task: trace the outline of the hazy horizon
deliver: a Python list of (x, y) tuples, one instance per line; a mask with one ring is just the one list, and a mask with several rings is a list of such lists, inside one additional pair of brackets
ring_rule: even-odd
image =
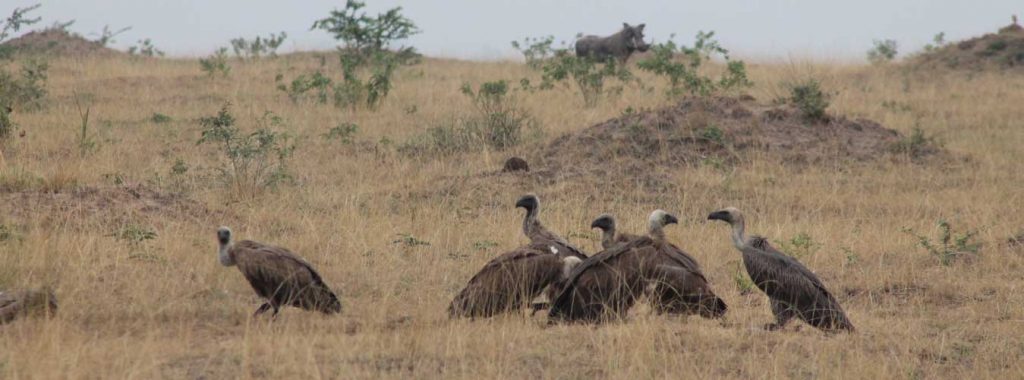
[[(625, 2), (572, 0), (549, 4), (542, 0), (506, 1), (449, 0), (438, 2), (407, 2), (390, 0), (369, 2), (366, 9), (370, 15), (397, 6), (423, 31), (401, 44), (413, 46), (428, 56), (483, 60), (520, 58), (509, 43), (530, 36), (554, 35), (557, 41), (571, 41), (577, 33), (604, 35), (616, 32), (624, 22), (646, 24), (647, 41), (661, 42), (676, 34), (676, 40), (689, 44), (698, 30), (715, 31), (717, 39), (737, 57), (771, 60), (795, 56), (820, 59), (860, 60), (875, 40), (896, 39), (901, 56), (920, 50), (936, 33), (945, 32), (947, 41), (955, 41), (991, 32), (1010, 23), (1010, 15), (1024, 10), (1024, 5), (1008, 0), (997, 0), (984, 2), (911, 0), (895, 3), (879, 0), (856, 2), (822, 1), (806, 3), (795, 0), (728, 0), (713, 4), (705, 2), (663, 4), (648, 0)], [(331, 49), (339, 43), (323, 31), (309, 29), (314, 20), (325, 17), (330, 10), (344, 7), (344, 1), (308, 0), (301, 6), (284, 6), (268, 0), (234, 0), (206, 1), (194, 0), (137, 2), (121, 0), (58, 0), (41, 2), (44, 6), (31, 14), (44, 19), (17, 35), (62, 21), (76, 20), (69, 30), (94, 39), (106, 24), (115, 30), (130, 25), (133, 29), (116, 37), (112, 47), (123, 51), (145, 37), (170, 56), (203, 57), (237, 37), (249, 38), (284, 31), (289, 35), (279, 52)], [(15, 0), (0, 8), (5, 18), (16, 7), (26, 7), (38, 2)]]

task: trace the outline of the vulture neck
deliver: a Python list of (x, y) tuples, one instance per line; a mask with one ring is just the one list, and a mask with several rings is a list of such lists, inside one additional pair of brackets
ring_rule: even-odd
[(660, 243), (665, 242), (665, 234), (663, 229), (663, 225), (658, 222), (652, 221), (650, 225), (649, 235), (655, 242)]
[(731, 236), (734, 246), (738, 249), (742, 250), (745, 245), (746, 241), (745, 232), (745, 222), (741, 219), (732, 223), (732, 232)]
[(229, 242), (225, 244), (220, 244), (218, 253), (218, 257), (219, 261), (222, 265), (227, 267), (235, 265), (234, 257), (231, 252), (231, 250), (233, 247), (233, 242)]
[(523, 228), (524, 234), (532, 240), (537, 232), (542, 228), (539, 221), (537, 220), (538, 208), (533, 208), (528, 210), (523, 222)]
[(611, 227), (603, 231), (602, 242), (602, 247), (607, 249), (615, 244), (616, 232), (615, 226), (611, 226)]

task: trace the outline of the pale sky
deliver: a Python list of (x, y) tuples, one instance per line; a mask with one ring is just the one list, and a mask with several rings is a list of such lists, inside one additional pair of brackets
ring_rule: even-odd
[[(937, 32), (945, 32), (947, 41), (954, 41), (994, 31), (1010, 23), (1010, 15), (1024, 13), (1024, 2), (1013, 0), (733, 0), (707, 1), (510, 0), (368, 1), (367, 10), (372, 14), (398, 5), (423, 31), (406, 42), (428, 55), (472, 59), (518, 58), (509, 42), (528, 36), (554, 35), (558, 41), (572, 39), (578, 33), (605, 35), (619, 31), (623, 22), (647, 24), (647, 41), (663, 41), (675, 32), (678, 41), (689, 43), (698, 30), (715, 30), (721, 44), (736, 56), (751, 59), (787, 59), (791, 57), (827, 59), (861, 59), (875, 39), (896, 39), (901, 55), (921, 49)], [(113, 47), (124, 50), (141, 38), (151, 38), (156, 46), (173, 56), (203, 56), (222, 46), (228, 47), (230, 39), (285, 31), (289, 34), (282, 51), (331, 49), (338, 44), (325, 32), (308, 30), (314, 20), (326, 16), (331, 9), (344, 7), (344, 0), (0, 0), (0, 12), (5, 18), (15, 8), (42, 2), (43, 7), (35, 12), (47, 26), (55, 21), (77, 20), (70, 29), (92, 39), (107, 23), (113, 28), (132, 26), (131, 30), (117, 37)]]

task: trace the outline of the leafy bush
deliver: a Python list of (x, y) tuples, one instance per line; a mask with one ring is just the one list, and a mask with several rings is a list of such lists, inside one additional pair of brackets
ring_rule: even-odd
[(287, 134), (274, 131), (272, 128), (281, 126), (282, 120), (269, 111), (256, 120), (256, 130), (246, 135), (235, 126), (236, 120), (229, 110), (230, 105), (226, 103), (215, 116), (201, 118), (199, 122), (203, 129), (201, 137), (196, 144), (209, 144), (217, 146), (227, 161), (227, 165), (219, 170), (236, 196), (245, 197), (256, 197), (264, 190), (275, 186), (282, 181), (289, 178), (285, 162), (291, 155), (295, 148)]
[(354, 123), (341, 123), (340, 125), (331, 128), (327, 133), (323, 135), (324, 139), (329, 140), (336, 140), (346, 145), (354, 143), (354, 138), (358, 130), (358, 126)]
[(283, 75), (278, 75), (275, 80), (278, 82), (277, 89), (288, 94), (290, 100), (294, 103), (298, 103), (304, 100), (311, 99), (319, 104), (326, 104), (330, 95), (332, 80), (319, 70), (310, 74), (302, 74), (295, 78), (287, 85), (283, 83)]
[(938, 258), (941, 264), (947, 266), (951, 265), (955, 259), (964, 255), (976, 255), (983, 244), (974, 240), (978, 234), (978, 230), (970, 230), (958, 233), (954, 231), (949, 222), (943, 219), (938, 222), (939, 233), (936, 240), (917, 234), (908, 228), (903, 231), (918, 239), (918, 245), (932, 255)]
[(811, 236), (805, 232), (801, 232), (787, 241), (776, 241), (782, 251), (797, 259), (801, 259), (809, 257), (818, 251), (821, 245), (813, 240)]
[(166, 54), (161, 50), (160, 50), (153, 45), (151, 39), (147, 38), (138, 41), (136, 46), (129, 47), (128, 52), (131, 55), (136, 55), (148, 57), (162, 57)]
[(474, 105), (477, 112), (477, 118), (482, 127), (480, 136), (484, 144), (496, 149), (503, 149), (521, 144), (523, 136), (523, 129), (532, 126), (532, 119), (518, 107), (514, 99), (508, 93), (509, 89), (508, 82), (504, 80), (482, 83), (475, 92), (468, 83), (464, 84), (461, 89), (463, 94), (473, 100)]
[(154, 123), (155, 124), (161, 124), (168, 123), (172, 121), (171, 117), (167, 115), (159, 113), (155, 113), (150, 117), (150, 121)]
[(0, 69), (0, 106), (28, 109), (38, 109), (43, 106), (43, 102), (48, 93), (45, 86), (48, 78), (48, 64), (42, 61), (34, 60), (28, 60), (21, 64), (20, 75), (16, 76), (8, 71)]
[(932, 43), (925, 45), (924, 50), (926, 52), (933, 52), (947, 45), (947, 43), (945, 40), (945, 32), (941, 32), (933, 36)]
[(940, 144), (932, 137), (927, 136), (921, 128), (915, 127), (910, 134), (899, 141), (895, 142), (891, 148), (892, 153), (902, 155), (906, 155), (912, 158), (919, 158), (936, 152)]
[(280, 34), (271, 34), (265, 38), (258, 36), (250, 41), (240, 37), (230, 41), (235, 56), (241, 59), (246, 59), (257, 60), (264, 56), (276, 57), (276, 51), (283, 43), (288, 36), (283, 30)]
[(529, 37), (525, 38), (522, 42), (514, 41), (511, 42), (512, 47), (522, 53), (527, 65), (533, 69), (540, 69), (543, 63), (554, 56), (555, 50), (551, 48), (554, 41), (554, 36), (546, 36), (533, 38)]
[(206, 73), (209, 77), (213, 77), (218, 73), (223, 77), (227, 77), (230, 72), (230, 67), (227, 63), (227, 49), (222, 47), (217, 50), (213, 54), (206, 58), (200, 58), (199, 61), (202, 71)]
[(898, 47), (896, 40), (887, 39), (885, 40), (877, 40), (873, 41), (873, 48), (867, 52), (867, 57), (868, 61), (874, 64), (879, 64), (891, 62), (895, 59), (898, 53), (897, 47)]
[(12, 135), (15, 129), (16, 129), (16, 125), (11, 121), (10, 116), (13, 110), (10, 106), (0, 105), (0, 142), (5, 140)]
[[(606, 79), (616, 78), (621, 82), (626, 82), (634, 80), (632, 73), (622, 64), (613, 58), (602, 62), (592, 58), (584, 57), (578, 57), (567, 49), (557, 49), (552, 58), (546, 61), (541, 65), (542, 81), (539, 88), (543, 90), (553, 89), (557, 84), (566, 82), (574, 84), (583, 97), (585, 106), (589, 108), (596, 106), (599, 100), (606, 92)], [(521, 81), (524, 88), (531, 88), (528, 78)], [(612, 92), (621, 92), (622, 86), (611, 88)]]
[[(19, 31), (22, 27), (38, 23), (41, 19), (40, 17), (32, 18), (27, 18), (26, 15), (42, 6), (42, 4), (37, 4), (22, 8), (15, 7), (10, 16), (0, 22), (0, 44), (2, 44), (11, 34)], [(0, 45), (0, 60), (9, 58), (12, 54), (11, 48)]]
[(115, 31), (115, 30), (110, 29), (109, 25), (105, 25), (95, 42), (101, 46), (106, 46), (114, 42), (115, 42), (114, 37), (128, 31), (132, 29), (132, 26), (125, 27)]
[[(651, 57), (638, 62), (638, 67), (642, 70), (668, 77), (670, 86), (666, 94), (671, 98), (686, 94), (701, 96), (708, 96), (716, 92), (725, 91), (748, 87), (752, 85), (747, 76), (744, 61), (730, 60), (727, 50), (721, 47), (713, 38), (715, 32), (711, 32), (698, 32), (694, 45), (690, 48), (672, 41), (651, 46)], [(721, 55), (726, 63), (726, 70), (717, 81), (701, 73), (701, 66), (715, 55)]]
[(803, 82), (790, 85), (790, 94), (789, 102), (797, 107), (803, 117), (808, 120), (815, 121), (826, 121), (828, 118), (826, 111), (830, 103), (830, 99), (829, 95), (823, 92), (818, 81), (814, 79), (809, 79)]

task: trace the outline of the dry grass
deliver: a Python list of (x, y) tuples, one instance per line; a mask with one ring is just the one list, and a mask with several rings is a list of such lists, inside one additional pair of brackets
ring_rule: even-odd
[[(916, 125), (968, 160), (925, 164), (885, 160), (864, 164), (789, 167), (765, 155), (726, 171), (708, 167), (672, 168), (675, 186), (657, 197), (665, 203), (649, 204), (631, 188), (602, 188), (600, 179), (534, 188), (519, 182), (475, 199), (430, 191), (437, 178), (497, 170), (508, 156), (530, 148), (483, 152), (445, 158), (407, 158), (384, 147), (380, 151), (349, 149), (320, 137), (343, 120), (359, 124), (357, 140), (371, 147), (385, 137), (398, 143), (471, 105), (458, 91), (462, 83), (529, 76), (522, 64), (431, 60), (400, 73), (396, 89), (377, 112), (348, 113), (329, 106), (294, 105), (272, 85), (278, 71), (289, 77), (318, 65), (310, 55), (246, 64), (235, 62), (229, 79), (206, 79), (195, 61), (108, 59), (51, 61), (51, 104), (43, 112), (14, 114), (28, 134), (6, 144), (0, 175), (0, 223), (11, 226), (19, 238), (0, 242), (0, 288), (54, 285), (62, 306), (54, 320), (29, 319), (0, 328), (0, 378), (594, 378), (688, 377), (705, 378), (1003, 378), (1024, 372), (1022, 250), (1002, 244), (1024, 228), (1022, 185), (1024, 77), (933, 73), (905, 74), (890, 69), (808, 63), (752, 67), (753, 95), (765, 102), (783, 93), (779, 84), (812, 74), (835, 92), (833, 112), (868, 117), (907, 134)], [(597, 235), (585, 228), (597, 213), (615, 212), (628, 230), (638, 231), (645, 214), (657, 207), (676, 212), (682, 222), (668, 231), (670, 238), (696, 257), (731, 310), (722, 321), (660, 317), (640, 307), (627, 322), (599, 326), (545, 326), (543, 319), (517, 315), (472, 322), (446, 320), (445, 309), (450, 298), (488, 258), (526, 241), (519, 231), (521, 214), (511, 204), (525, 190), (541, 193), (545, 223), (591, 252), (597, 247)], [(826, 336), (806, 326), (770, 333), (757, 329), (771, 317), (761, 294), (741, 295), (733, 280), (739, 255), (729, 244), (726, 226), (702, 221), (709, 211), (729, 204), (748, 211), (752, 230), (779, 241), (807, 232), (822, 248), (804, 260), (837, 295), (860, 331), (854, 335)], [(221, 224), (231, 225), (239, 236), (290, 247), (314, 263), (343, 298), (344, 314), (333, 319), (288, 308), (275, 323), (248, 318), (258, 302), (239, 272), (216, 263), (214, 231)], [(299, 146), (290, 165), (296, 183), (248, 200), (237, 200), (215, 181), (216, 156), (200, 145), (197, 118), (214, 114), (228, 100), (244, 125), (268, 109), (284, 117)], [(561, 90), (520, 96), (521, 104), (539, 120), (548, 140), (618, 115), (625, 108), (667, 105), (660, 94), (631, 89), (588, 110), (576, 94)], [(904, 227), (932, 235), (941, 217), (961, 228), (979, 228), (985, 245), (978, 259), (946, 267), (920, 249)], [(80, 155), (74, 94), (91, 106), (97, 150)], [(154, 230), (158, 237), (134, 246), (110, 236), (130, 224)], [(178, 184), (170, 183), (170, 169), (181, 158), (191, 169)], [(400, 233), (431, 243), (412, 247), (393, 243)], [(171, 123), (155, 124), (149, 120), (155, 111), (173, 117)], [(902, 111), (880, 106), (888, 100), (910, 107)]]

